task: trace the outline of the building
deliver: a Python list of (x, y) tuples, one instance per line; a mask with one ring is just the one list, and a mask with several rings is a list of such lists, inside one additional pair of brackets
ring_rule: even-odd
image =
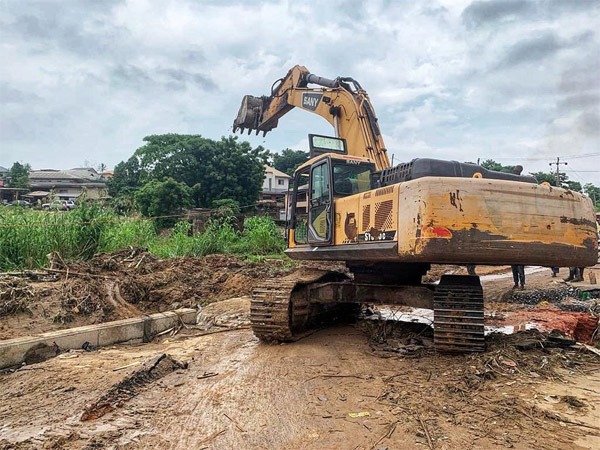
[(2, 166), (0, 166), (0, 187), (1, 187), (5, 186), (6, 182), (5, 181), (9, 171), (10, 170)]
[(98, 199), (107, 196), (107, 191), (106, 180), (94, 168), (74, 168), (76, 169), (64, 170), (47, 169), (31, 171), (29, 175), (30, 187), (32, 191), (45, 192), (52, 194), (59, 199), (75, 199), (85, 193), (86, 197), (92, 199)]
[(272, 200), (283, 203), (287, 194), (292, 177), (272, 167), (265, 165), (265, 177), (262, 188), (261, 196), (261, 200)]
[(287, 197), (292, 177), (270, 166), (265, 165), (265, 176), (259, 200), (259, 204), (275, 217), (276, 220), (285, 220), (285, 206), (287, 203)]
[(265, 165), (265, 176), (259, 200), (264, 204), (268, 203), (282, 207), (285, 203), (285, 201), (292, 177), (270, 166)]

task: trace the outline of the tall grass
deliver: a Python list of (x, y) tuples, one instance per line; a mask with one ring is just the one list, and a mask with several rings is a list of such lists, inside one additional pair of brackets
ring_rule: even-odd
[(245, 220), (243, 232), (236, 231), (228, 217), (210, 221), (204, 232), (196, 235), (191, 235), (191, 225), (185, 221), (179, 221), (168, 235), (158, 234), (154, 222), (146, 219), (121, 217), (93, 206), (82, 205), (79, 209), (68, 212), (55, 212), (35, 211), (14, 207), (0, 207), (0, 271), (38, 268), (48, 265), (48, 253), (57, 252), (66, 261), (90, 258), (96, 252), (108, 252), (129, 247), (145, 247), (161, 258), (184, 256), (201, 256), (217, 253), (234, 254), (244, 258), (254, 258), (269, 255), (282, 256), (285, 245), (281, 232), (269, 217), (250, 217)]
[(233, 252), (238, 254), (259, 255), (278, 254), (284, 251), (286, 245), (281, 232), (276, 226), (272, 219), (263, 216), (247, 217), (244, 222), (244, 229), (240, 239), (236, 240), (232, 248)]
[(132, 218), (123, 218), (119, 220), (113, 220), (110, 226), (105, 228), (99, 239), (98, 251), (105, 252), (111, 252), (119, 249), (131, 247), (150, 247), (151, 243), (157, 239), (157, 235), (154, 223), (149, 220), (142, 220), (134, 217)]
[(54, 251), (59, 251), (63, 259), (70, 260), (88, 258), (96, 252), (99, 238), (106, 223), (106, 218), (100, 210), (94, 207), (85, 206), (69, 213), (33, 211), (18, 207), (6, 207), (0, 208), (0, 269), (5, 270), (24, 268), (32, 268), (44, 266), (48, 262), (47, 255)]

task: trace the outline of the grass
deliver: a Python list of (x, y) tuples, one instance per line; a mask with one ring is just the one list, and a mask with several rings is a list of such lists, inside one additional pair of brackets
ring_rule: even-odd
[(238, 233), (232, 225), (231, 219), (226, 217), (211, 221), (203, 233), (191, 236), (191, 225), (186, 221), (179, 221), (170, 232), (164, 235), (157, 230), (154, 221), (137, 217), (124, 217), (94, 206), (83, 206), (68, 212), (55, 212), (37, 211), (16, 207), (0, 207), (0, 271), (40, 268), (46, 266), (50, 252), (58, 252), (65, 261), (87, 259), (97, 252), (110, 252), (129, 247), (144, 247), (160, 258), (168, 258), (186, 256), (202, 256), (215, 253), (233, 254), (251, 260), (259, 260), (263, 258), (282, 258), (285, 244), (281, 231), (269, 217), (246, 217), (243, 231)]

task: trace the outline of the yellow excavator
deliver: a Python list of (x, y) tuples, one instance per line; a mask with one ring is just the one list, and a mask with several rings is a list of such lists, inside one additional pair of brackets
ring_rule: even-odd
[(330, 271), (303, 269), (285, 278), (267, 280), (252, 291), (251, 320), (254, 333), (263, 341), (291, 341), (300, 338), (332, 317), (356, 311), (360, 304), (371, 303), (402, 305), (434, 309), (434, 343), (437, 350), (453, 352), (485, 350), (483, 290), (478, 276), (443, 275), (438, 285), (423, 284), (421, 280), (432, 264), (539, 265), (548, 267), (587, 266), (596, 264), (598, 248), (594, 210), (590, 199), (579, 193), (537, 182), (532, 176), (491, 171), (475, 164), (420, 158), (391, 167), (374, 109), (365, 90), (353, 78), (341, 77), (331, 80), (311, 74), (304, 66), (295, 66), (281, 79), (274, 83), (269, 96), (245, 96), (233, 125), (234, 130), (266, 133), (277, 127), (280, 118), (295, 107), (320, 115), (334, 127), (335, 136), (309, 135), (310, 159), (296, 170), (289, 202), (288, 248), (285, 253), (294, 260), (344, 261), (351, 275)]

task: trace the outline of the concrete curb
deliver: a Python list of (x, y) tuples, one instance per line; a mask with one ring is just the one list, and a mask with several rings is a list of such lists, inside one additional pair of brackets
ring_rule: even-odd
[(0, 341), (0, 369), (17, 365), (23, 362), (28, 351), (34, 350), (34, 347), (57, 346), (60, 350), (81, 349), (84, 343), (88, 342), (95, 347), (100, 347), (122, 342), (148, 342), (156, 334), (178, 325), (182, 321), (186, 324), (196, 324), (196, 310), (186, 308), (163, 313), (158, 313), (145, 316), (62, 330)]

